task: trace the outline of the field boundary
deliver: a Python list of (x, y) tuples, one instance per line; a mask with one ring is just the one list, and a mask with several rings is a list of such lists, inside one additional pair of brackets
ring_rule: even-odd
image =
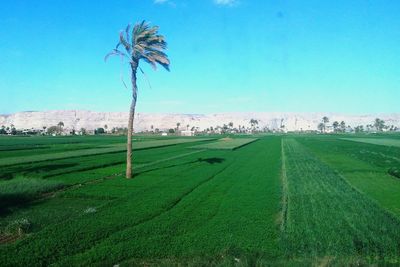
[(341, 140), (354, 142), (368, 144), (383, 146), (391, 147), (400, 148), (400, 139), (386, 138), (379, 139), (373, 138), (359, 138), (355, 137), (353, 138), (338, 138)]
[[(219, 150), (229, 150), (233, 151), (255, 142), (255, 141), (260, 140), (257, 138), (234, 138), (236, 139), (226, 140), (222, 140), (220, 139), (214, 142), (209, 143), (205, 144), (196, 145), (188, 148), (194, 149), (198, 149)], [(237, 145), (234, 143), (238, 143)]]
[(281, 162), (282, 160), (281, 167), (281, 172), (282, 192), (282, 205), (280, 228), (283, 233), (285, 229), (288, 216), (288, 206), (289, 202), (288, 189), (288, 181), (286, 171), (286, 161), (284, 149), (284, 138), (282, 138), (281, 141)]

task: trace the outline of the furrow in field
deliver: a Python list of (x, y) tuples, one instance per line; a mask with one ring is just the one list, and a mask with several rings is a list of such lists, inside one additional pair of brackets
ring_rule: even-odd
[(240, 148), (258, 140), (257, 138), (234, 138), (236, 139), (228, 138), (224, 138), (214, 142), (209, 143), (205, 144), (200, 144), (189, 148), (198, 149), (208, 149), (225, 150), (223, 149), (230, 150), (234, 150)]
[(166, 205), (165, 206), (159, 213), (153, 214), (153, 215), (138, 222), (129, 226), (130, 228), (139, 226), (146, 223), (156, 219), (166, 213), (169, 212), (175, 207), (186, 197), (199, 188), (205, 184), (210, 181), (221, 173), (225, 171), (231, 164), (229, 164), (217, 172), (208, 177), (193, 187), (184, 192), (175, 199)]
[(280, 225), (281, 231), (284, 231), (286, 227), (286, 223), (290, 220), (288, 212), (289, 199), (288, 192), (288, 181), (286, 171), (286, 161), (283, 143), (283, 138), (281, 141), (281, 173), (282, 193), (282, 209), (280, 221)]
[(389, 257), (398, 261), (400, 246), (400, 222), (391, 215), (383, 210), (376, 204), (355, 190), (337, 173), (319, 160), (294, 139), (285, 139), (283, 143), (283, 151), (286, 170), (288, 199), (287, 204), (287, 214), (283, 229), (283, 243), (287, 256), (293, 258), (306, 256), (313, 258), (332, 256), (350, 257), (355, 255), (359, 257)]

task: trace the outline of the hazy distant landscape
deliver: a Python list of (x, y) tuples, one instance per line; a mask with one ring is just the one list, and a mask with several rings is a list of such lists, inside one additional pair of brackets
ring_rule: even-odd
[[(250, 121), (253, 119), (257, 121), (257, 126), (260, 131), (279, 131), (292, 132), (319, 131), (318, 126), (325, 115), (331, 120), (326, 124), (331, 126), (334, 121), (345, 122), (346, 126), (350, 126), (354, 131), (357, 126), (363, 126), (364, 130), (367, 131), (367, 125), (372, 125), (368, 131), (376, 131), (375, 127), (372, 127), (376, 118), (382, 119), (388, 128), (383, 130), (390, 130), (395, 131), (400, 128), (400, 113), (384, 114), (372, 114), (358, 115), (334, 113), (306, 113), (284, 112), (232, 112), (230, 113), (200, 114), (168, 114), (146, 113), (138, 113), (134, 123), (134, 128), (136, 132), (152, 131), (156, 129), (160, 131), (167, 131), (176, 128), (176, 124), (179, 123), (182, 129), (194, 130), (201, 132), (219, 127), (223, 128), (226, 125), (233, 124), (232, 128), (238, 129), (244, 127), (247, 129), (252, 128)], [(128, 117), (128, 113), (120, 112), (102, 112), (75, 110), (60, 111), (28, 112), (22, 112), (6, 115), (0, 115), (0, 126), (10, 127), (12, 125), (19, 130), (43, 130), (44, 127), (48, 128), (52, 126), (56, 126), (59, 122), (63, 122), (63, 127), (67, 133), (74, 129), (78, 131), (83, 128), (89, 131), (93, 131), (98, 128), (103, 128), (106, 124), (108, 132), (115, 128), (126, 128), (126, 122)]]

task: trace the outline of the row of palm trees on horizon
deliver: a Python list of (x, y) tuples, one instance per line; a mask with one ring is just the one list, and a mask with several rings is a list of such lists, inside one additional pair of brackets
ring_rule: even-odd
[[(379, 132), (386, 130), (392, 131), (396, 131), (397, 129), (398, 128), (392, 125), (391, 126), (385, 125), (385, 121), (379, 118), (376, 118), (372, 124), (367, 124), (365, 129), (363, 125), (359, 125), (354, 128), (355, 133), (356, 132), (362, 132), (366, 130), (369, 131), (375, 130)], [(340, 132), (345, 132), (347, 128), (348, 129), (353, 129), (343, 121), (339, 123), (338, 121), (334, 121), (331, 126), (333, 128), (333, 132), (337, 133)], [(327, 128), (330, 127), (328, 124), (330, 121), (328, 117), (324, 116), (322, 119), (321, 123), (318, 124), (318, 129), (321, 133), (325, 133), (327, 132)]]

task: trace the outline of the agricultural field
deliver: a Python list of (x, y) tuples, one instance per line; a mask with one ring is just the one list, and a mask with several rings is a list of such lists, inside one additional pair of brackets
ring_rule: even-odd
[[(45, 265), (68, 266), (160, 266), (183, 265), (196, 266), (223, 265), (227, 266), (304, 265), (400, 265), (400, 177), (395, 176), (400, 167), (400, 146), (382, 145), (378, 141), (400, 140), (398, 136), (367, 136), (375, 142), (353, 142), (341, 135), (267, 135), (246, 137), (180, 137), (134, 136), (134, 179), (124, 179), (125, 156), (124, 137), (112, 136), (60, 137), (0, 137), (0, 266), (41, 266)], [(365, 139), (364, 135), (350, 138)]]
[(350, 141), (366, 143), (371, 144), (389, 146), (400, 147), (400, 139), (384, 138), (376, 139), (378, 138), (342, 138), (342, 140), (346, 140)]
[(258, 139), (256, 138), (232, 138), (227, 137), (217, 140), (217, 141), (204, 144), (197, 145), (190, 148), (199, 149), (223, 149), (234, 150), (256, 141)]

